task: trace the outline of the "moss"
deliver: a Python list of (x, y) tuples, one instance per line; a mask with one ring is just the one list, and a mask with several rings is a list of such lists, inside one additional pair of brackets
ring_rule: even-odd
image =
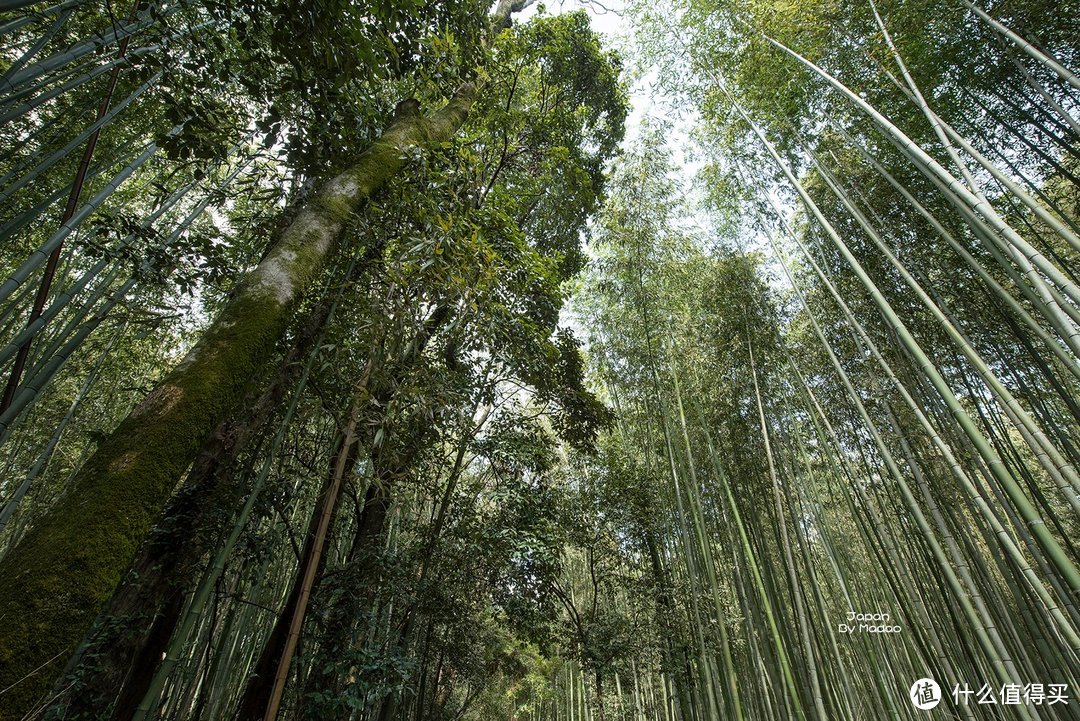
[(355, 214), (357, 207), (357, 203), (353, 198), (337, 196), (333, 196), (322, 199), (321, 204), (323, 212), (330, 216), (337, 222), (343, 223), (347, 222), (349, 218)]

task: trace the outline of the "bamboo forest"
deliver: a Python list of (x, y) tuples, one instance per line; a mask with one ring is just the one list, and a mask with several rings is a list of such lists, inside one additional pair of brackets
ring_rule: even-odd
[(1080, 0), (0, 0), (0, 721), (1080, 721)]

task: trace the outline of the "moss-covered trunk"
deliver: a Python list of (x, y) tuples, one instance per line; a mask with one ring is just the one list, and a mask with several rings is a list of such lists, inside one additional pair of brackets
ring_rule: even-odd
[(425, 119), (414, 114), (397, 117), (383, 135), (347, 170), (328, 182), (310, 203), (303, 207), (189, 354), (105, 440), (76, 477), (72, 491), (55, 506), (0, 563), (0, 620), (0, 689), (0, 720), (20, 719), (40, 703), (54, 679), (107, 600), (173, 489), (219, 423), (238, 406), (249, 380), (259, 370), (283, 332), (296, 301), (324, 267), (350, 217), (366, 199), (404, 166), (408, 149), (451, 139), (466, 118), (474, 93), (467, 85), (446, 107)]
[(258, 398), (245, 397), (241, 413), (220, 424), (187, 473), (182, 486), (173, 495), (136, 554), (134, 562), (108, 602), (64, 674), (55, 685), (45, 718), (62, 718), (68, 721), (105, 718), (120, 719), (130, 718), (147, 691), (181, 617), (184, 603), (201, 577), (207, 555), (224, 543), (231, 526), (231, 516), (247, 487), (239, 479), (237, 459), (259, 435), (267, 433), (267, 422), (276, 419), (275, 409), (283, 402), (300, 373), (301, 362), (316, 344), (330, 313), (330, 304), (322, 303), (309, 314), (292, 348), (282, 358), (279, 369)]

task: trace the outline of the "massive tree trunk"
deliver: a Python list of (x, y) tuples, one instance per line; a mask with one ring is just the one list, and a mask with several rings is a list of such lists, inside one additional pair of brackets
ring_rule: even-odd
[(20, 719), (40, 702), (67, 657), (86, 632), (136, 554), (136, 549), (187, 469), (216, 428), (241, 403), (249, 381), (268, 358), (286, 326), (296, 301), (324, 268), (349, 220), (364, 201), (406, 165), (409, 149), (449, 140), (467, 117), (475, 89), (468, 84), (443, 109), (425, 118), (414, 112), (400, 113), (384, 133), (351, 167), (327, 183), (287, 227), (188, 355), (99, 447), (76, 477), (73, 488), (0, 563), (0, 575), (8, 581), (0, 590), (0, 689), (0, 719)]

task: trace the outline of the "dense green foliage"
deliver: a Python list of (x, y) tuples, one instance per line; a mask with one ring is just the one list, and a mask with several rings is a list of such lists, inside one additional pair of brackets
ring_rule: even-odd
[[(621, 9), (622, 49), (616, 52), (585, 9), (552, 11), (527, 1), (141, 0), (132, 6), (72, 0), (0, 12), (0, 370), (8, 389), (0, 404), (0, 719), (261, 719), (669, 721), (925, 718), (907, 694), (918, 678), (941, 683), (940, 714), (967, 719), (1062, 719), (1075, 712), (1080, 650), (1080, 217), (1080, 7), (1036, 0), (973, 6), (962, 0), (633, 1)], [(963, 685), (999, 696), (994, 707), (952, 693)], [(848, 614), (869, 614), (896, 632), (867, 631)], [(1028, 700), (1043, 683), (1043, 703), (1005, 703), (1003, 686)], [(1063, 683), (1071, 704), (1049, 703)]]

